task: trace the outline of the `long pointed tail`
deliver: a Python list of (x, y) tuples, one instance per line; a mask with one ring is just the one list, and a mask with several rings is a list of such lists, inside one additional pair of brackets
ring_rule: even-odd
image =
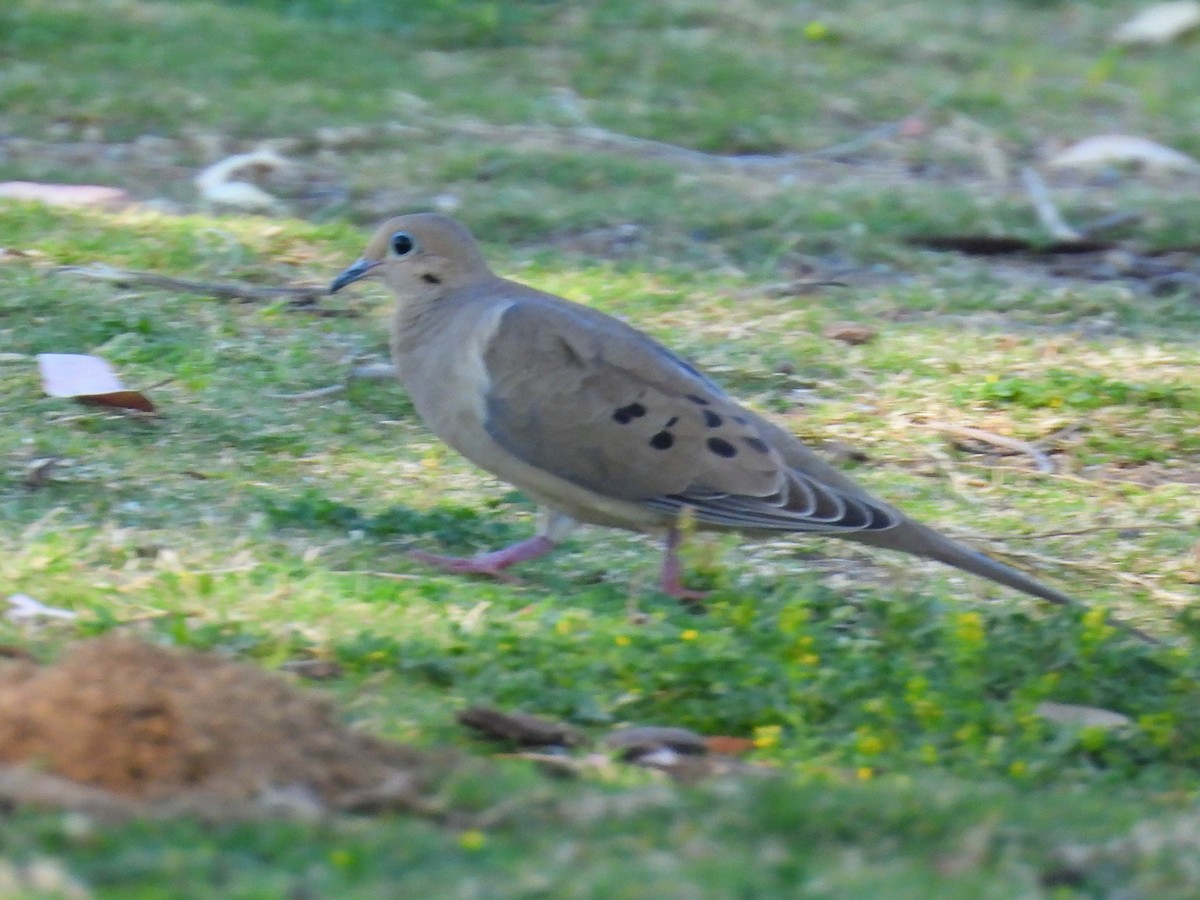
[(1079, 603), (1069, 596), (1045, 585), (1027, 574), (949, 538), (930, 528), (912, 520), (908, 520), (896, 528), (876, 533), (854, 534), (853, 538), (864, 543), (896, 550), (931, 559), (1004, 585), (1033, 596), (1067, 607), (1080, 607)]
[[(849, 539), (875, 546), (896, 550), (931, 559), (1067, 608), (1082, 609), (1084, 605), (1066, 594), (1049, 587), (1022, 572), (955, 541), (926, 526), (912, 520), (907, 520), (894, 529), (878, 532), (862, 532), (845, 535)], [(1159, 640), (1130, 625), (1109, 618), (1109, 623), (1149, 643), (1160, 644)]]

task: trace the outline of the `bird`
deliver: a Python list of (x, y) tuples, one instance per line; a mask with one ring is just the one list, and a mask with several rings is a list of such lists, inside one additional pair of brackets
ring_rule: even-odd
[(389, 341), (395, 369), (419, 416), (432, 432), (472, 462), (527, 494), (539, 505), (535, 535), (507, 547), (465, 558), (415, 551), (415, 558), (445, 571), (505, 578), (510, 567), (548, 554), (581, 523), (639, 531), (664, 538), (659, 588), (684, 603), (700, 603), (705, 594), (685, 587), (678, 553), (682, 535), (691, 528), (739, 532), (752, 538), (793, 533), (826, 535), (931, 559), (1057, 605), (1077, 606), (1073, 598), (916, 520), (865, 490), (784, 428), (740, 404), (694, 366), (637, 328), (602, 312), (494, 274), (469, 230), (451, 217), (425, 212), (392, 217), (377, 228), (362, 254), (331, 281), (330, 294), (366, 278), (380, 278), (396, 297)]

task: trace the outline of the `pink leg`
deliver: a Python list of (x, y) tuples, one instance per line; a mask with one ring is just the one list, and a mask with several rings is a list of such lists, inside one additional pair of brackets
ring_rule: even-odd
[(462, 574), (477, 574), (508, 581), (515, 580), (503, 570), (513, 565), (543, 556), (556, 546), (556, 542), (543, 535), (537, 535), (505, 548), (468, 558), (439, 555), (417, 550), (409, 553), (410, 557), (445, 571)]
[(668, 532), (665, 543), (664, 556), (660, 579), (660, 589), (666, 594), (686, 604), (693, 604), (706, 598), (709, 593), (689, 589), (683, 586), (681, 579), (681, 567), (678, 556), (678, 548), (680, 541), (679, 531), (675, 528), (671, 528)]

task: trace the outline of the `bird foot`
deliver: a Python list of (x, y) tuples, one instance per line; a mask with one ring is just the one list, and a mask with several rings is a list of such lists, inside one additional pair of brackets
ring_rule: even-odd
[(687, 588), (682, 583), (682, 569), (677, 552), (680, 541), (680, 535), (677, 529), (672, 528), (667, 534), (664, 557), (660, 577), (660, 590), (667, 595), (679, 601), (686, 606), (696, 610), (703, 609), (702, 602), (709, 596), (709, 592), (699, 591)]
[(682, 584), (679, 572), (664, 571), (660, 580), (660, 590), (665, 594), (677, 600), (688, 607), (701, 608), (703, 602), (711, 592), (689, 589)]
[(518, 579), (494, 564), (489, 564), (480, 557), (459, 557), (436, 554), (414, 549), (407, 554), (413, 560), (448, 573), (485, 576), (509, 583), (515, 583)]
[(556, 544), (548, 538), (539, 535), (505, 548), (471, 557), (458, 557), (435, 554), (419, 550), (409, 551), (409, 557), (422, 563), (450, 573), (485, 576), (509, 583), (516, 583), (518, 579), (504, 571), (513, 565), (539, 557), (549, 552)]

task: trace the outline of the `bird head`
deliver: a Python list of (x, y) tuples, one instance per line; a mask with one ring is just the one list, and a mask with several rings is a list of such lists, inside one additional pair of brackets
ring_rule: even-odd
[(401, 298), (443, 293), (490, 276), (490, 271), (473, 237), (465, 227), (449, 217), (431, 213), (421, 213), (392, 218), (382, 224), (372, 236), (362, 256), (339, 274), (330, 285), (329, 293), (333, 293), (350, 284), (368, 277), (379, 277)]

